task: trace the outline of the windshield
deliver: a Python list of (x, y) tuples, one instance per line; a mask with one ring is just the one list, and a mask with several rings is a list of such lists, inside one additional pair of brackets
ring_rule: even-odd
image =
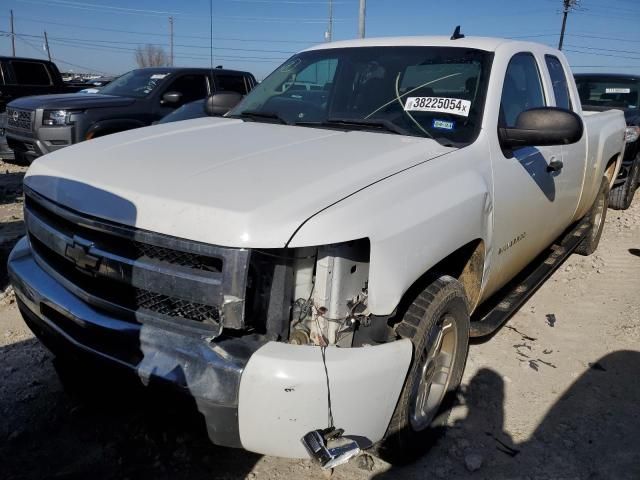
[(161, 124), (203, 117), (207, 116), (207, 115), (204, 109), (205, 103), (205, 99), (199, 100), (187, 104), (181, 107), (165, 116), (157, 123)]
[(434, 138), (444, 144), (467, 144), (474, 141), (479, 131), (492, 55), (485, 51), (453, 47), (360, 47), (315, 50), (301, 53), (294, 56), (277, 69), (251, 92), (228, 116), (255, 121), (278, 121), (293, 125), (316, 126), (324, 128), (370, 129), (384, 133), (396, 133)]
[(640, 80), (632, 77), (627, 78), (619, 77), (602, 77), (576, 76), (576, 82), (581, 102), (584, 105), (633, 109), (639, 109), (639, 100)]
[(133, 70), (117, 78), (100, 90), (101, 94), (138, 98), (142, 98), (148, 95), (158, 86), (160, 82), (171, 73), (154, 70), (154, 71), (143, 70)]

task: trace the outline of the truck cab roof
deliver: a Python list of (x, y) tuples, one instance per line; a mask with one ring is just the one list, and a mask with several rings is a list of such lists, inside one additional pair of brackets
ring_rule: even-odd
[(453, 40), (447, 36), (402, 36), (400, 37), (380, 37), (339, 41), (321, 44), (309, 48), (304, 51), (340, 48), (368, 47), (381, 46), (414, 46), (447, 47), (457, 47), (470, 48), (488, 51), (494, 51), (503, 44), (519, 44), (524, 48), (534, 50), (538, 50), (544, 46), (538, 43), (491, 37), (480, 37), (472, 36), (460, 38)]

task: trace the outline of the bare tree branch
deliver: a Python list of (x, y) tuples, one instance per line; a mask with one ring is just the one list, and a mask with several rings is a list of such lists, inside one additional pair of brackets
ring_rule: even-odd
[(148, 67), (169, 66), (169, 59), (163, 48), (155, 45), (148, 44), (143, 47), (139, 46), (136, 50), (134, 56), (138, 67), (143, 68)]

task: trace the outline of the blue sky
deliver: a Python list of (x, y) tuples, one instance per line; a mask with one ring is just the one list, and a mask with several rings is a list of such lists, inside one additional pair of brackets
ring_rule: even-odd
[[(0, 55), (11, 55), (11, 42), (6, 33), (9, 29), (9, 10), (13, 8), (17, 35), (16, 50), (18, 55), (44, 57), (42, 32), (47, 31), (53, 56), (63, 70), (121, 73), (135, 67), (133, 50), (140, 44), (151, 43), (164, 45), (168, 52), (168, 15), (174, 16), (175, 65), (207, 66), (209, 62), (209, 0), (172, 1), (168, 0), (109, 1), (89, 0), (4, 0), (0, 9)], [(447, 2), (432, 0), (367, 0), (366, 36), (450, 34), (456, 24), (461, 24), (463, 32), (469, 35), (517, 37), (557, 46), (561, 21), (562, 0), (454, 0)], [(328, 0), (213, 0), (214, 26), (214, 62), (229, 68), (248, 69), (261, 79), (292, 53), (315, 43), (322, 42), (327, 28)], [(576, 71), (616, 71), (640, 74), (640, 0), (581, 0), (579, 10), (570, 13), (565, 41), (565, 52)], [(358, 0), (333, 0), (333, 39), (355, 38), (357, 34)]]

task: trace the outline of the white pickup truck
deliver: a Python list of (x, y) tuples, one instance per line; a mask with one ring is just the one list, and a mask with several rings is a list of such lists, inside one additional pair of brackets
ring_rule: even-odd
[(28, 234), (9, 256), (10, 274), (24, 318), (36, 335), (60, 357), (98, 359), (132, 372), (143, 381), (171, 384), (194, 398), (214, 443), (284, 457), (318, 456), (325, 466), (354, 449), (374, 446), (390, 460), (412, 458), (426, 446), (435, 426), (445, 422), (451, 397), (461, 381), (470, 337), (486, 335), (497, 329), (572, 251), (589, 255), (597, 247), (607, 208), (608, 192), (623, 157), (625, 121), (620, 110), (583, 114), (571, 71), (562, 52), (538, 44), (491, 38), (454, 37), (383, 38), (326, 43), (294, 55), (225, 115), (154, 126), (92, 140), (37, 159), (25, 177), (25, 218)]

